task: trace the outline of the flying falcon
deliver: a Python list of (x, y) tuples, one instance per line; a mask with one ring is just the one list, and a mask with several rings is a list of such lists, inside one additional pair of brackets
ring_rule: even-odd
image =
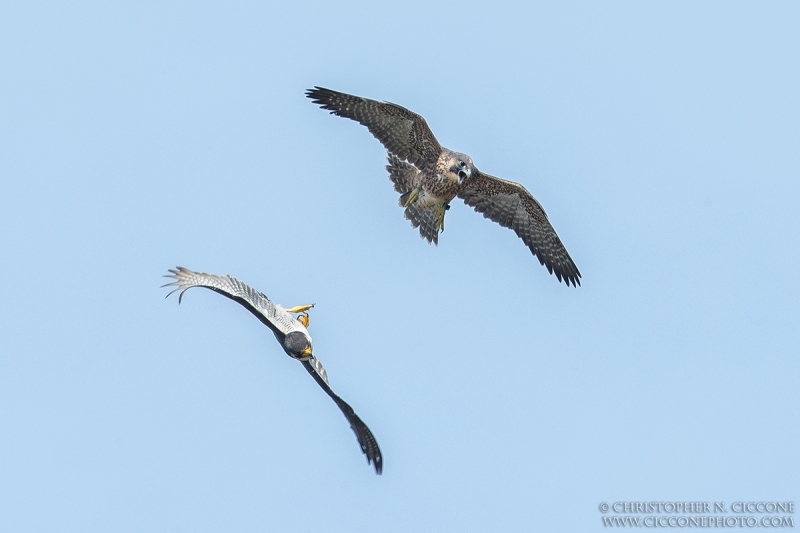
[(580, 285), (580, 273), (548, 220), (544, 209), (522, 185), (481, 173), (474, 165), (469, 156), (449, 150), (441, 146), (422, 117), (399, 105), (367, 99), (319, 87), (306, 91), (306, 96), (332, 114), (354, 120), (365, 126), (383, 145), (389, 153), (387, 170), (397, 192), (401, 194), (399, 203), (414, 228), (419, 227), (420, 236), (438, 245), (438, 233), (444, 230), (444, 218), (452, 200), (457, 196), (479, 213), (505, 227), (512, 228), (544, 266), (561, 281), (574, 286)]
[[(307, 311), (313, 304), (285, 309), (281, 306), (272, 302), (264, 295), (244, 283), (229, 275), (223, 276), (195, 272), (179, 266), (176, 270), (169, 269), (170, 274), (164, 276), (176, 280), (162, 287), (176, 286), (167, 296), (179, 291), (178, 303), (187, 289), (194, 287), (205, 287), (237, 302), (246, 308), (265, 325), (270, 328), (286, 353), (294, 359), (299, 360), (324, 391), (331, 397), (343, 413), (355, 433), (362, 452), (366, 455), (368, 464), (373, 463), (377, 475), (381, 474), (383, 465), (381, 452), (377, 442), (371, 431), (348, 404), (333, 392), (328, 382), (326, 371), (312, 353), (312, 340), (307, 329), (309, 322)], [(289, 313), (299, 313), (297, 319)]]

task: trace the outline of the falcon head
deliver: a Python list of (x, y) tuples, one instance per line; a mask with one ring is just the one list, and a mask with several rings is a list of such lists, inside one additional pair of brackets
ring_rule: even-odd
[(458, 178), (458, 182), (461, 183), (472, 175), (474, 169), (474, 165), (471, 159), (468, 155), (456, 152), (453, 152), (450, 159), (450, 166), (449, 170)]
[(297, 331), (293, 331), (286, 335), (283, 344), (284, 349), (290, 357), (300, 360), (308, 360), (312, 355), (311, 339), (304, 333)]

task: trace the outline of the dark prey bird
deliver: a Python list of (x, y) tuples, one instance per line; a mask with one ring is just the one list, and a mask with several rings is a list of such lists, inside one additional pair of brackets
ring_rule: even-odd
[(422, 117), (399, 105), (367, 99), (319, 87), (306, 91), (307, 97), (333, 114), (354, 120), (365, 126), (383, 145), (389, 153), (387, 170), (397, 192), (401, 194), (399, 203), (414, 228), (419, 227), (421, 237), (438, 245), (438, 233), (444, 230), (444, 217), (451, 201), (457, 196), (485, 217), (514, 230), (549, 272), (568, 285), (579, 286), (581, 275), (547, 218), (545, 211), (532, 195), (520, 184), (500, 179), (480, 172), (467, 155), (449, 150), (441, 146)]
[[(313, 304), (284, 309), (281, 305), (271, 302), (266, 296), (233, 277), (194, 272), (182, 267), (169, 270), (170, 274), (165, 276), (176, 280), (165, 285), (177, 287), (167, 295), (167, 297), (179, 290), (179, 304), (185, 291), (193, 287), (205, 287), (237, 302), (246, 308), (265, 325), (270, 328), (286, 353), (294, 359), (299, 360), (319, 385), (333, 400), (343, 413), (355, 433), (362, 452), (366, 455), (368, 464), (373, 463), (377, 475), (382, 473), (383, 460), (377, 441), (368, 427), (356, 414), (351, 406), (334, 393), (329, 385), (326, 371), (312, 353), (312, 340), (307, 329), (309, 322), (307, 311)], [(300, 313), (296, 319), (290, 313)]]

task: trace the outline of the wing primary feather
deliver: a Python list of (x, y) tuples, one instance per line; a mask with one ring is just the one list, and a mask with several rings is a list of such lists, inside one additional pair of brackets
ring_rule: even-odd
[(356, 436), (362, 451), (366, 456), (368, 464), (373, 464), (377, 475), (382, 475), (383, 462), (382, 455), (378, 443), (371, 431), (367, 426), (354, 411), (350, 405), (333, 392), (326, 379), (318, 371), (315, 364), (317, 358), (313, 358), (313, 362), (311, 359), (302, 361), (303, 365), (323, 390), (330, 396), (340, 409), (349, 423)]
[(201, 287), (209, 289), (238, 303), (244, 307), (269, 328), (281, 339), (286, 335), (275, 321), (277, 311), (275, 306), (265, 295), (230, 275), (222, 276), (192, 271), (180, 266), (175, 269), (169, 269), (170, 274), (163, 276), (175, 280), (162, 286), (165, 287), (176, 286), (167, 296), (168, 297), (176, 291), (181, 291), (178, 298), (180, 305), (184, 293), (192, 287)]
[(322, 108), (334, 115), (353, 120), (368, 128), (370, 132), (390, 153), (419, 167), (433, 166), (441, 153), (442, 149), (423, 117), (399, 105), (387, 102), (381, 102), (317, 86), (306, 91), (306, 96)]
[(464, 202), (489, 219), (505, 227), (511, 228), (519, 236), (550, 274), (555, 274), (559, 282), (563, 282), (567, 285), (580, 286), (581, 275), (566, 249), (550, 223), (544, 210), (537, 200), (520, 184), (500, 179), (477, 171), (469, 183), (458, 195)]

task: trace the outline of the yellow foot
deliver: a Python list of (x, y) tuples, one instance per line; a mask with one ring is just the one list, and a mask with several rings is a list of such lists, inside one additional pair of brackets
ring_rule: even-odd
[(413, 204), (418, 200), (420, 192), (420, 189), (416, 186), (411, 192), (409, 197), (405, 203), (403, 207), (407, 207)]
[(300, 313), (300, 316), (297, 317), (297, 319), (304, 327), (308, 328), (309, 324), (309, 315), (306, 311), (314, 307), (314, 303), (309, 305), (306, 305), (293, 307), (285, 310), (290, 313)]
[(311, 305), (298, 306), (290, 308), (285, 310), (290, 313), (301, 313), (306, 311), (314, 307), (315, 304), (309, 304)]
[(447, 203), (441, 205), (434, 208), (434, 220), (437, 232), (444, 232), (444, 219), (446, 211), (451, 207)]

